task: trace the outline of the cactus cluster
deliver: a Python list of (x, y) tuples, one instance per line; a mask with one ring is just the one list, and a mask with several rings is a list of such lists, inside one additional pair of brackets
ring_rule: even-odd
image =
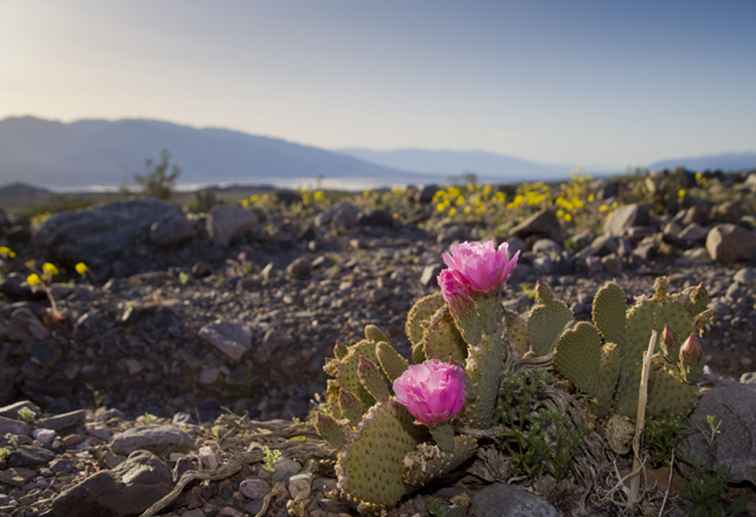
[(637, 412), (638, 389), (644, 353), (648, 346), (652, 331), (657, 331), (661, 337), (658, 351), (652, 361), (647, 412), (653, 416), (673, 414), (685, 415), (693, 409), (697, 399), (698, 389), (685, 381), (690, 380), (699, 366), (682, 361), (680, 350), (687, 337), (696, 335), (712, 314), (706, 310), (708, 299), (705, 291), (700, 285), (675, 294), (667, 293), (667, 281), (661, 277), (656, 283), (654, 296), (639, 298), (631, 307), (627, 306), (625, 292), (614, 282), (607, 283), (597, 292), (593, 301), (592, 322), (579, 322), (561, 335), (557, 342), (554, 357), (554, 366), (559, 373), (570, 380), (581, 391), (595, 398), (599, 415), (618, 414), (633, 418)]
[[(472, 456), (477, 448), (477, 438), (460, 433), (451, 426), (430, 428), (413, 421), (412, 416), (393, 396), (392, 384), (411, 364), (392, 346), (388, 337), (374, 325), (367, 325), (364, 338), (349, 346), (336, 345), (333, 357), (326, 362), (324, 369), (328, 376), (325, 399), (314, 416), (315, 427), (321, 436), (338, 450), (336, 469), (340, 493), (365, 511), (373, 511), (394, 505), (407, 493), (456, 468)], [(408, 314), (405, 330), (412, 347), (412, 363), (419, 363), (433, 358), (464, 367), (466, 397), (463, 411), (457, 420), (460, 426), (481, 429), (492, 427), (507, 348), (504, 338), (503, 310), (495, 295), (477, 297), (465, 311), (455, 312), (445, 303), (439, 293), (419, 299)]]
[(556, 344), (563, 332), (573, 321), (573, 315), (565, 303), (555, 298), (554, 294), (546, 284), (539, 282), (535, 289), (535, 303), (525, 318), (510, 310), (504, 311), (507, 325), (507, 338), (513, 349), (521, 357), (532, 355), (540, 356), (548, 354), (554, 350)]

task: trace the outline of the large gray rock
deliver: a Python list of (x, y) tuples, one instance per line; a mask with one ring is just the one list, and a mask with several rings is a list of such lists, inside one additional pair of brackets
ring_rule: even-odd
[(149, 237), (151, 242), (158, 246), (167, 247), (177, 245), (192, 239), (196, 233), (194, 225), (187, 218), (183, 213), (169, 215), (156, 222), (151, 225)]
[(123, 462), (113, 469), (98, 472), (59, 494), (54, 500), (50, 511), (44, 515), (51, 517), (118, 517), (130, 515), (137, 515), (166, 495), (172, 488), (171, 472), (165, 463), (148, 451), (136, 451)]
[(523, 239), (533, 236), (538, 237), (546, 237), (558, 243), (562, 243), (564, 239), (562, 233), (561, 226), (553, 210), (545, 209), (534, 214), (512, 229), (510, 233)]
[(33, 236), (34, 243), (44, 248), (49, 255), (68, 262), (84, 261), (90, 264), (102, 264), (129, 253), (135, 244), (147, 241), (150, 225), (169, 216), (181, 216), (181, 211), (177, 206), (153, 199), (141, 199), (110, 204), (74, 212), (65, 212), (53, 216), (45, 222)]
[(331, 224), (338, 227), (349, 228), (353, 227), (357, 224), (360, 213), (359, 207), (347, 202), (340, 202), (335, 204), (317, 216), (314, 221), (316, 226), (321, 227)]
[(529, 492), (524, 488), (503, 483), (490, 485), (477, 492), (472, 499), (471, 514), (476, 517), (560, 517), (557, 509), (545, 500)]
[(118, 434), (113, 439), (110, 446), (112, 451), (117, 454), (127, 455), (136, 450), (143, 449), (159, 453), (164, 453), (188, 450), (193, 447), (195, 441), (189, 435), (177, 427), (170, 425), (153, 426), (132, 428)]
[(605, 222), (604, 227), (604, 233), (614, 236), (622, 236), (630, 228), (636, 226), (642, 226), (648, 224), (649, 220), (648, 211), (648, 206), (641, 204), (631, 204), (622, 206), (613, 211)]
[(731, 263), (742, 260), (756, 260), (756, 232), (744, 228), (733, 224), (722, 224), (716, 226), (709, 231), (706, 240), (706, 248), (709, 254), (712, 259), (721, 263)]
[[(688, 464), (724, 468), (728, 473), (729, 481), (756, 483), (756, 384), (746, 384), (724, 380), (702, 395), (696, 409), (689, 419), (688, 428), (692, 431), (678, 449), (679, 457)], [(715, 437), (711, 445), (707, 438), (708, 424), (706, 419), (713, 415), (719, 427), (719, 433)]]
[(226, 322), (217, 322), (206, 325), (200, 329), (199, 336), (223, 353), (234, 362), (239, 361), (242, 357), (251, 347), (251, 341), (252, 337), (251, 332), (248, 327), (238, 323)]
[(220, 205), (213, 208), (208, 215), (206, 223), (208, 235), (217, 244), (223, 246), (227, 246), (234, 240), (255, 229), (258, 223), (257, 216), (252, 212), (238, 205)]

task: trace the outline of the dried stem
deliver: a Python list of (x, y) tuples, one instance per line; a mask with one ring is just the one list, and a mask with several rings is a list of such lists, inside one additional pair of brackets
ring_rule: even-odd
[(656, 330), (652, 330), (647, 351), (644, 353), (642, 366), (641, 377), (639, 388), (639, 396), (636, 419), (636, 428), (633, 440), (633, 451), (634, 455), (633, 464), (633, 473), (637, 473), (632, 478), (630, 482), (630, 490), (628, 498), (628, 505), (631, 507), (635, 506), (639, 501), (640, 484), (641, 480), (639, 475), (642, 465), (640, 454), (641, 440), (645, 425), (648, 391), (648, 386), (651, 364), (657, 344), (658, 334)]

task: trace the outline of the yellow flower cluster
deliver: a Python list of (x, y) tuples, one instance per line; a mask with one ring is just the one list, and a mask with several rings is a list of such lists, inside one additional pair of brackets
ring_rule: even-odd
[(452, 185), (435, 193), (432, 199), (436, 212), (452, 218), (459, 216), (466, 218), (474, 216), (482, 218), (492, 207), (505, 205), (506, 199), (505, 193), (494, 191), (493, 185), (478, 185), (474, 183), (470, 183), (462, 187)]
[(12, 249), (7, 246), (0, 246), (0, 257), (11, 259), (15, 258), (16, 254)]
[[(31, 260), (25, 265), (33, 271), (27, 276), (26, 282), (30, 287), (34, 288), (44, 284), (45, 285), (49, 284), (53, 279), (61, 274), (60, 269), (54, 264), (50, 262), (43, 263), (41, 269), (41, 273), (34, 271), (35, 267), (35, 261)], [(78, 262), (74, 267), (75, 270), (79, 275), (83, 277), (89, 272), (89, 268), (85, 262)]]
[(516, 209), (525, 206), (542, 208), (548, 206), (551, 200), (551, 189), (544, 182), (536, 182), (534, 183), (523, 184), (519, 186), (513, 199), (507, 205), (507, 209)]
[(276, 201), (275, 196), (271, 193), (260, 193), (254, 194), (240, 200), (241, 207), (248, 208), (252, 206), (271, 207), (275, 205)]
[(43, 212), (33, 216), (30, 221), (30, 224), (33, 229), (36, 229), (40, 227), (50, 218), (52, 214), (48, 212)]
[(304, 189), (300, 189), (300, 194), (302, 198), (302, 203), (304, 206), (319, 205), (324, 205), (328, 203), (328, 198), (324, 191), (318, 190), (313, 190), (302, 188)]

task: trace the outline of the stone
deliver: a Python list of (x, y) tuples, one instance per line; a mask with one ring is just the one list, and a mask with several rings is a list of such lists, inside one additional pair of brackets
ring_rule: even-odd
[(310, 497), (313, 477), (310, 472), (300, 473), (289, 478), (288, 487), (290, 496), (296, 501), (304, 500)]
[(384, 227), (389, 228), (395, 226), (395, 221), (391, 213), (383, 209), (374, 209), (364, 213), (360, 214), (358, 218), (358, 223), (363, 226)]
[(298, 279), (304, 279), (308, 277), (311, 273), (312, 265), (310, 261), (307, 257), (299, 257), (290, 263), (286, 270), (288, 275), (293, 278)]
[(51, 510), (47, 515), (51, 517), (85, 517), (89, 516), (108, 517), (119, 517), (139, 514), (170, 492), (173, 486), (170, 471), (165, 463), (149, 451), (136, 451), (130, 455), (128, 459), (113, 469), (100, 471), (62, 492), (53, 499)]
[(434, 196), (439, 189), (439, 186), (434, 184), (428, 184), (423, 186), (418, 192), (416, 198), (417, 201), (422, 204), (428, 204), (432, 202)]
[(84, 425), (86, 418), (86, 410), (81, 409), (37, 420), (36, 424), (37, 426), (58, 431), (69, 429)]
[(708, 224), (709, 214), (711, 210), (710, 206), (703, 203), (697, 203), (686, 210), (681, 223), (686, 224), (696, 223), (702, 225)]
[(12, 449), (6, 460), (7, 464), (12, 467), (32, 468), (48, 464), (51, 460), (55, 458), (55, 454), (47, 449), (40, 447), (26, 445), (22, 445)]
[(161, 425), (159, 426), (135, 427), (115, 435), (110, 446), (112, 451), (117, 454), (127, 455), (138, 449), (144, 449), (160, 454), (179, 451), (185, 451), (193, 448), (194, 440), (189, 435), (177, 427), (170, 425)]
[(360, 211), (358, 207), (348, 202), (338, 202), (317, 216), (314, 222), (316, 227), (323, 227), (332, 224), (337, 227), (350, 228), (354, 227), (358, 222)]
[(559, 511), (544, 499), (518, 486), (501, 483), (496, 483), (479, 490), (472, 498), (471, 515), (477, 517), (559, 517)]
[(282, 481), (287, 479), (300, 471), (302, 467), (300, 463), (283, 455), (274, 465), (274, 471), (271, 478), (275, 481)]
[(712, 259), (721, 263), (727, 264), (742, 260), (752, 260), (756, 259), (756, 232), (733, 224), (722, 224), (714, 227), (710, 230), (706, 239), (706, 247)]
[(677, 236), (677, 239), (689, 245), (692, 244), (704, 242), (708, 234), (707, 230), (701, 226), (695, 223), (691, 223), (684, 228)]
[(149, 239), (154, 244), (161, 247), (168, 247), (175, 246), (190, 240), (195, 236), (196, 232), (194, 225), (187, 218), (183, 213), (173, 213), (153, 223), (150, 227)]
[(217, 322), (206, 325), (200, 329), (199, 336), (224, 354), (234, 362), (238, 362), (242, 357), (251, 347), (252, 334), (249, 328), (242, 324), (229, 322)]
[(745, 267), (738, 270), (734, 276), (733, 279), (735, 282), (746, 286), (754, 286), (756, 283), (756, 268), (749, 267)]
[(3, 484), (16, 487), (22, 487), (36, 475), (35, 470), (24, 468), (9, 468), (4, 470), (0, 470), (0, 485)]
[(0, 417), (0, 436), (7, 433), (17, 435), (29, 435), (31, 432), (31, 427), (23, 421), (18, 420), (1, 416)]
[(743, 211), (739, 202), (734, 200), (721, 203), (717, 205), (712, 209), (711, 214), (712, 218), (716, 221), (731, 223), (737, 223), (743, 215)]
[(439, 264), (433, 264), (425, 267), (421, 275), (420, 280), (421, 285), (425, 286), (429, 285), (436, 280), (436, 278), (441, 271), (443, 266)]
[(146, 241), (151, 224), (171, 216), (181, 216), (181, 210), (176, 205), (153, 199), (139, 199), (104, 205), (78, 211), (62, 212), (51, 217), (34, 233), (33, 243), (47, 251), (46, 255), (54, 257), (62, 261), (73, 263), (83, 261), (92, 266), (95, 271), (100, 267), (109, 266), (111, 262), (132, 253), (135, 245)]
[[(688, 428), (702, 431), (690, 433), (678, 448), (679, 457), (685, 462), (692, 465), (704, 465), (708, 467), (720, 467), (728, 471), (728, 480), (734, 483), (747, 482), (756, 483), (756, 435), (753, 431), (756, 427), (756, 384), (746, 384), (728, 380), (719, 380), (717, 384), (702, 395), (694, 412), (689, 418)], [(710, 429), (706, 417), (714, 417), (718, 426), (719, 432), (710, 443), (706, 430)]]
[(620, 239), (617, 237), (605, 234), (597, 237), (591, 242), (589, 246), (585, 247), (575, 254), (577, 258), (584, 258), (590, 256), (603, 256), (618, 251)]
[(252, 212), (236, 204), (232, 205), (221, 205), (213, 207), (208, 215), (206, 222), (208, 234), (213, 242), (222, 246), (227, 246), (234, 240), (246, 233), (254, 230), (258, 223), (257, 216)]
[(34, 312), (29, 307), (19, 307), (11, 313), (8, 323), (3, 330), (4, 337), (18, 342), (25, 343), (47, 340), (50, 336), (50, 332), (41, 322)]
[(239, 492), (248, 499), (255, 500), (262, 499), (270, 492), (271, 488), (269, 484), (265, 480), (257, 478), (249, 478), (240, 482), (239, 487)]
[(560, 245), (554, 241), (550, 239), (539, 239), (534, 242), (532, 248), (532, 252), (538, 254), (557, 254), (561, 253), (562, 249)]
[(50, 429), (38, 428), (40, 429), (35, 429), (32, 433), (33, 438), (39, 442), (42, 446), (47, 447), (51, 446), (57, 435), (55, 431)]
[(621, 206), (611, 212), (604, 225), (604, 233), (614, 236), (622, 236), (630, 228), (634, 226), (642, 226), (648, 224), (648, 206), (641, 204), (630, 204)]
[(202, 469), (207, 470), (214, 470), (218, 467), (219, 463), (217, 455), (212, 447), (206, 446), (201, 446), (198, 451), (198, 456)]
[(510, 233), (523, 239), (533, 236), (540, 237), (546, 237), (558, 243), (562, 243), (564, 240), (560, 224), (553, 210), (549, 209), (543, 209), (529, 217), (525, 220), (513, 228)]
[(740, 378), (740, 382), (744, 384), (756, 384), (756, 371), (752, 371), (754, 372), (747, 372), (742, 374)]

